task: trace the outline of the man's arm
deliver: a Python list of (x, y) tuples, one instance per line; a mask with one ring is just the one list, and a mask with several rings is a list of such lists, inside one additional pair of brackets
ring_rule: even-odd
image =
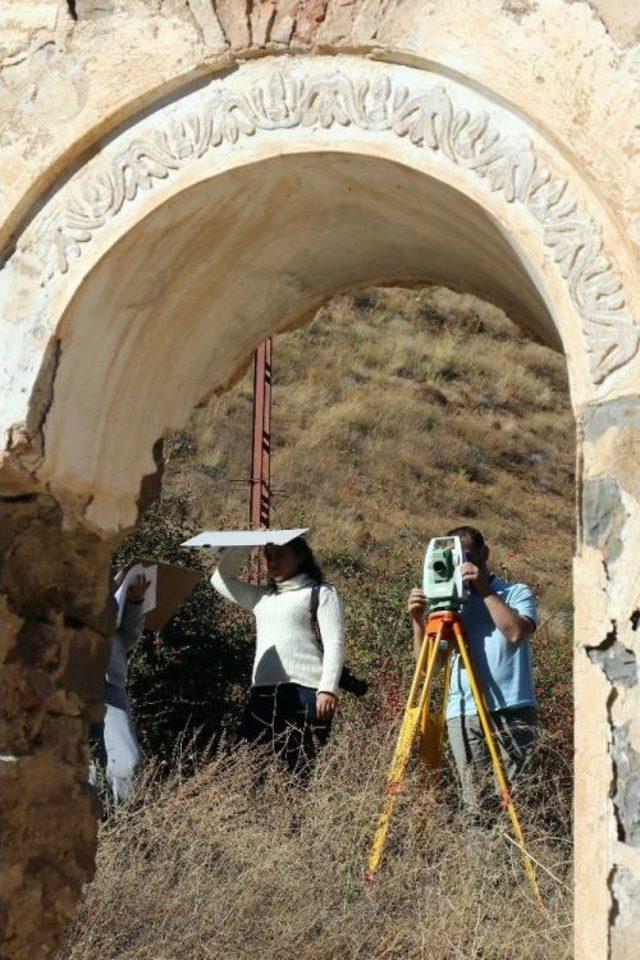
[(489, 613), (496, 627), (500, 630), (510, 643), (518, 645), (533, 634), (536, 628), (535, 622), (527, 616), (523, 616), (507, 604), (492, 591), (488, 573), (469, 562), (462, 565), (462, 573), (463, 581), (470, 586), (478, 596), (482, 598)]
[[(424, 593), (419, 587), (413, 587), (408, 600), (407, 609), (412, 621), (413, 649), (415, 660), (419, 658), (424, 640), (428, 603)], [(444, 665), (446, 657), (446, 648), (441, 647), (438, 652), (435, 663), (434, 676), (438, 674)]]
[(523, 616), (507, 604), (495, 594), (489, 593), (483, 599), (491, 617), (495, 625), (507, 638), (510, 643), (516, 645), (522, 642), (533, 634), (536, 628), (535, 623), (527, 617)]
[(424, 592), (419, 587), (414, 587), (411, 591), (407, 605), (407, 611), (411, 617), (413, 636), (413, 647), (414, 657), (418, 659), (421, 649), (424, 636), (427, 602)]
[(414, 620), (412, 620), (413, 640), (413, 650), (415, 659), (417, 660), (420, 654), (424, 637), (424, 624), (421, 625)]

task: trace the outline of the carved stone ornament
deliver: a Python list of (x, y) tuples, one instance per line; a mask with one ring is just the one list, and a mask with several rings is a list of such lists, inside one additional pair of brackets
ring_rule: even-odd
[(621, 280), (603, 252), (602, 231), (571, 195), (567, 181), (554, 174), (538, 156), (531, 142), (500, 135), (486, 112), (471, 113), (467, 108), (457, 108), (443, 85), (431, 85), (418, 94), (392, 82), (387, 74), (375, 75), (373, 66), (371, 79), (354, 79), (339, 70), (321, 75), (293, 76), (283, 69), (255, 83), (248, 94), (218, 86), (203, 105), (146, 138), (135, 139), (112, 159), (108, 168), (89, 174), (55, 222), (53, 241), (58, 270), (67, 272), (70, 255), (81, 256), (82, 247), (109, 218), (115, 217), (127, 201), (224, 142), (233, 143), (262, 131), (353, 126), (365, 131), (383, 131), (408, 140), (418, 149), (438, 151), (454, 164), (471, 172), (507, 202), (523, 205), (542, 230), (542, 240), (567, 283), (572, 300), (583, 319), (588, 342), (592, 380), (597, 384), (630, 360), (638, 351), (640, 332), (627, 309)]

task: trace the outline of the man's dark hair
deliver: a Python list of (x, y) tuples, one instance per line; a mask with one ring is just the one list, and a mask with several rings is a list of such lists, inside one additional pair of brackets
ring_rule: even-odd
[(466, 537), (471, 540), (475, 548), (478, 552), (482, 551), (486, 544), (483, 534), (475, 527), (466, 525), (462, 525), (448, 531), (447, 536), (451, 536)]

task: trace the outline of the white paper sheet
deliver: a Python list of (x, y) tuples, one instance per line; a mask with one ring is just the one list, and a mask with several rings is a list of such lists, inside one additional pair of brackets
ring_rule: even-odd
[(114, 595), (118, 605), (117, 626), (121, 624), (127, 590), (130, 585), (135, 582), (138, 575), (143, 574), (150, 583), (144, 597), (142, 608), (144, 614), (155, 608), (157, 597), (157, 576), (158, 570), (157, 565), (147, 566), (140, 564), (135, 564), (127, 572), (122, 583)]
[(206, 548), (217, 548), (233, 546), (244, 546), (251, 547), (263, 546), (269, 543), (283, 545), (297, 537), (307, 533), (309, 528), (291, 530), (237, 531), (206, 531), (182, 543), (182, 546)]

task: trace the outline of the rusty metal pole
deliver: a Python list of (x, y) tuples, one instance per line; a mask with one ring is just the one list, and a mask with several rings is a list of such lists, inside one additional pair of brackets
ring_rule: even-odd
[(271, 490), (270, 479), (271, 429), (271, 412), (272, 342), (269, 338), (261, 344), (256, 351), (254, 364), (253, 419), (253, 436), (250, 501), (250, 529), (268, 529), (270, 524)]
[[(260, 530), (268, 529), (270, 525), (271, 493), (270, 457), (271, 453), (271, 398), (272, 376), (272, 341), (270, 337), (257, 348), (254, 361), (253, 420), (252, 460), (250, 486), (250, 528)], [(261, 582), (261, 563), (258, 558), (253, 564), (252, 579), (256, 582)]]

